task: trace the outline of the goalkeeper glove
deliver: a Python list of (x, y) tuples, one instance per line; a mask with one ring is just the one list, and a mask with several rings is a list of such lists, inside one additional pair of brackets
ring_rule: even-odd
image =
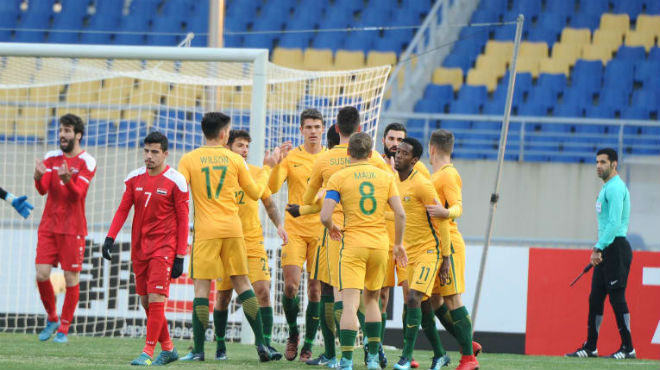
[(7, 193), (6, 200), (10, 202), (12, 206), (22, 217), (27, 218), (31, 212), (34, 207), (27, 201), (27, 196), (15, 197), (12, 193)]
[(113, 259), (110, 253), (114, 245), (114, 239), (110, 237), (106, 237), (102, 248), (102, 253), (104, 258), (108, 260), (109, 260)]
[(176, 257), (173, 264), (171, 274), (171, 278), (175, 279), (181, 276), (183, 272), (183, 265), (184, 259), (182, 258)]
[(295, 218), (300, 216), (300, 205), (294, 204), (287, 204), (286, 210), (289, 214)]

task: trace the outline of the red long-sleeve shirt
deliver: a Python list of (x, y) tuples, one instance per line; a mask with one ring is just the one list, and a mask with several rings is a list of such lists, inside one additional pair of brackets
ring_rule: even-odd
[[(42, 195), (48, 194), (45, 207), (39, 227), (39, 232), (49, 232), (63, 234), (87, 236), (87, 225), (85, 213), (85, 201), (89, 185), (96, 171), (96, 160), (88, 153), (83, 151), (76, 156), (71, 158), (66, 157), (61, 150), (55, 150), (47, 153), (44, 158), (44, 164), (47, 170), (40, 180), (35, 182), (36, 189)], [(65, 185), (60, 179), (57, 172), (64, 160), (73, 174), (70, 180)]]
[(172, 258), (176, 254), (185, 255), (187, 249), (189, 210), (189, 194), (186, 179), (178, 172), (168, 166), (159, 174), (151, 177), (144, 166), (129, 173), (125, 181), (125, 191), (118, 209), (112, 221), (108, 236), (115, 239), (128, 216), (130, 209), (134, 206), (134, 215), (132, 224), (131, 253), (132, 259), (140, 261), (149, 259), (156, 256), (164, 256)]

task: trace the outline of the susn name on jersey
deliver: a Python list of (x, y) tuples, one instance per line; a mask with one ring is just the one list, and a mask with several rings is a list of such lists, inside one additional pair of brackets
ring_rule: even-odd
[(204, 164), (228, 164), (229, 162), (228, 158), (225, 156), (219, 156), (215, 155), (217, 156), (203, 156), (199, 158), (201, 163)]
[(329, 164), (332, 166), (340, 165), (343, 166), (350, 164), (350, 159), (345, 157), (340, 157), (342, 158), (331, 158)]
[(376, 177), (376, 175), (374, 172), (360, 171), (362, 172), (358, 172), (354, 173), (354, 179), (359, 180), (368, 179), (372, 179)]

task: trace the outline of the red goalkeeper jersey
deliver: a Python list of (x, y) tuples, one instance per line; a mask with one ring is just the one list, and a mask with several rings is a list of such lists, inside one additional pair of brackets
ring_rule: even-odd
[(187, 249), (189, 210), (189, 194), (186, 179), (178, 172), (168, 166), (159, 174), (151, 177), (144, 166), (129, 173), (125, 181), (125, 190), (119, 207), (112, 221), (108, 236), (114, 239), (122, 227), (132, 206), (134, 208), (134, 215), (132, 224), (131, 253), (132, 260), (142, 261), (158, 256), (174, 257), (175, 254), (185, 255)]
[[(85, 212), (85, 200), (90, 183), (96, 171), (96, 161), (90, 154), (84, 151), (72, 158), (66, 157), (60, 149), (46, 153), (44, 160), (44, 164), (47, 169), (45, 173), (39, 181), (35, 181), (35, 186), (38, 192), (42, 195), (48, 194), (45, 207), (39, 227), (39, 232), (45, 232), (63, 234), (87, 236), (87, 226)], [(60, 180), (57, 172), (59, 167), (65, 161), (73, 174), (69, 182), (65, 184)]]

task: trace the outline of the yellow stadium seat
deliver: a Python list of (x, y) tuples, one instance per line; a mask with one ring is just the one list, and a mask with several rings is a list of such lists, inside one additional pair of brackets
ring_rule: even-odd
[(302, 49), (295, 48), (295, 49), (282, 48), (278, 47), (273, 50), (272, 63), (286, 67), (299, 69), (303, 67), (303, 53)]
[(519, 57), (526, 57), (540, 59), (544, 58), (548, 56), (548, 47), (547, 43), (542, 41), (540, 42), (532, 42), (524, 41), (526, 42), (521, 42), (519, 52)]
[(90, 119), (103, 120), (118, 122), (121, 118), (121, 109), (90, 109)]
[(636, 31), (642, 31), (653, 34), (656, 38), (660, 38), (660, 15), (655, 15), (641, 14), (637, 16), (636, 27)]
[(576, 60), (580, 58), (583, 45), (581, 44), (565, 44), (562, 42), (558, 42), (553, 45), (552, 52), (552, 58), (566, 61), (571, 67), (575, 64)]
[(592, 44), (607, 48), (611, 52), (618, 50), (619, 46), (621, 46), (623, 42), (623, 33), (617, 30), (607, 30), (599, 29), (594, 32), (593, 40)]
[(29, 121), (30, 120), (37, 120), (45, 122), (52, 116), (52, 109), (44, 107), (21, 107), (20, 119)]
[(315, 49), (309, 48), (304, 51), (303, 64), (305, 69), (312, 70), (328, 70), (333, 69), (333, 57), (332, 50), (326, 49)]
[(589, 60), (599, 60), (605, 65), (608, 61), (612, 59), (612, 52), (609, 48), (599, 45), (595, 45), (591, 44), (589, 45), (585, 45), (582, 51), (582, 59)]
[(61, 92), (63, 89), (63, 85), (53, 85), (51, 86), (34, 87), (30, 88), (29, 100), (33, 102), (41, 102), (54, 103), (59, 102)]
[(480, 70), (488, 70), (492, 72), (498, 78), (504, 76), (507, 67), (507, 63), (505, 59), (501, 56), (493, 56), (482, 54), (477, 57), (475, 65), (475, 69)]
[(22, 102), (26, 101), (29, 93), (29, 89), (0, 89), (0, 102)]
[(485, 85), (490, 93), (494, 91), (497, 85), (497, 77), (493, 70), (486, 69), (471, 69), (468, 73), (466, 80), (466, 85)]
[(163, 60), (147, 60), (146, 63), (145, 69), (157, 69), (161, 71), (172, 73), (176, 73), (177, 69), (177, 64), (175, 61)]
[(123, 59), (119, 60), (115, 60), (112, 62), (110, 70), (115, 71), (139, 71), (143, 70), (143, 62), (140, 60), (130, 60)]
[(161, 94), (157, 94), (150, 92), (140, 91), (142, 92), (135, 92), (130, 95), (129, 100), (129, 104), (134, 105), (157, 105), (161, 104), (162, 96)]
[(633, 47), (640, 46), (644, 46), (647, 53), (655, 43), (655, 34), (644, 31), (631, 31), (625, 35), (625, 45)]
[(122, 113), (122, 120), (139, 121), (144, 121), (149, 127), (153, 123), (154, 117), (154, 113), (152, 110), (142, 109), (134, 109), (130, 110), (124, 110)]
[(90, 103), (96, 101), (101, 87), (101, 80), (97, 80), (93, 81), (81, 82), (70, 83), (66, 91), (66, 102), (71, 103)]
[(14, 106), (6, 106), (0, 105), (0, 135), (9, 136), (13, 135), (15, 130), (15, 122), (18, 117), (19, 111), (18, 107)]
[(630, 19), (628, 14), (617, 14), (605, 13), (601, 16), (599, 29), (604, 30), (618, 31), (624, 34), (629, 31)]
[(372, 67), (384, 65), (392, 65), (392, 66), (396, 64), (397, 58), (396, 53), (392, 52), (387, 52), (371, 51), (367, 55), (366, 67)]
[(570, 68), (569, 67), (569, 63), (565, 60), (561, 59), (549, 58), (545, 58), (540, 60), (539, 65), (539, 72), (541, 73), (558, 74), (562, 73), (568, 77)]
[(350, 70), (364, 68), (365, 62), (364, 54), (362, 51), (358, 51), (338, 50), (335, 56), (334, 68), (338, 70)]
[(512, 56), (514, 46), (514, 42), (500, 41), (491, 40), (487, 42), (485, 49), (485, 54), (489, 56), (498, 56), (505, 60), (508, 63), (510, 63)]
[(55, 113), (55, 117), (60, 117), (66, 114), (72, 114), (76, 115), (82, 119), (86, 124), (89, 119), (89, 109), (85, 108), (76, 108), (58, 107)]
[(432, 82), (439, 85), (448, 84), (452, 84), (454, 91), (458, 91), (463, 83), (463, 73), (461, 68), (446, 68), (440, 67), (435, 69), (433, 73)]
[(166, 102), (169, 106), (174, 107), (196, 107), (199, 103), (201, 99), (203, 93), (203, 89), (199, 86), (191, 85), (175, 85), (172, 89), (166, 96)]
[(534, 79), (539, 76), (539, 58), (533, 57), (522, 56), (517, 59), (516, 67), (517, 73), (530, 73)]
[(40, 107), (23, 107), (21, 110), (21, 114), (16, 121), (16, 134), (23, 136), (35, 136), (43, 139), (46, 135), (47, 127), (47, 123), (51, 118), (51, 109)]
[(591, 42), (591, 31), (587, 28), (581, 28), (579, 29), (566, 27), (562, 31), (560, 40), (564, 44), (587, 44)]

